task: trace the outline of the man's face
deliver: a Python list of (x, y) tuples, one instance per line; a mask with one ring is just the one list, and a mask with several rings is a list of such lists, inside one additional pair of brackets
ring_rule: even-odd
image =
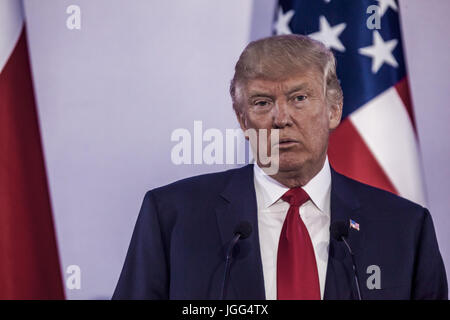
[(250, 80), (242, 89), (241, 106), (242, 114), (238, 118), (242, 129), (265, 129), (269, 131), (273, 129), (279, 129), (279, 143), (270, 140), (269, 134), (268, 143), (269, 149), (278, 149), (279, 155), (279, 171), (308, 170), (322, 165), (326, 155), (330, 130), (336, 128), (339, 123), (342, 111), (341, 106), (329, 104), (325, 96), (321, 73), (312, 70), (300, 73), (280, 81), (275, 81), (259, 79)]

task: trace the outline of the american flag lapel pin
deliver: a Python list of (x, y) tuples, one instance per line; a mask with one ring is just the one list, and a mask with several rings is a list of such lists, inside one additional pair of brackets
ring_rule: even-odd
[(360, 230), (360, 227), (358, 223), (351, 219), (350, 220), (350, 228), (352, 228), (358, 231)]

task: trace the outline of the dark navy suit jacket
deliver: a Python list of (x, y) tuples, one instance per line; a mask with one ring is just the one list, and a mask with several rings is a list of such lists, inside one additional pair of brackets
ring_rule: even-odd
[[(137, 221), (123, 268), (112, 299), (219, 299), (224, 270), (225, 252), (237, 224), (243, 220), (252, 223), (253, 231), (249, 238), (240, 241), (235, 249), (226, 299), (265, 299), (265, 292), (259, 242), (256, 199), (253, 176), (253, 164), (241, 168), (189, 178), (149, 191), (145, 196)], [(350, 229), (348, 240), (355, 256), (362, 299), (447, 299), (448, 293), (445, 270), (439, 250), (431, 217), (427, 209), (390, 193), (371, 187), (348, 178), (332, 170), (331, 207), (331, 222), (355, 220), (360, 226), (360, 231)], [(330, 238), (324, 299), (357, 299), (351, 257), (343, 243)], [(373, 282), (372, 270), (368, 266), (379, 266), (379, 289), (369, 289), (366, 281)]]

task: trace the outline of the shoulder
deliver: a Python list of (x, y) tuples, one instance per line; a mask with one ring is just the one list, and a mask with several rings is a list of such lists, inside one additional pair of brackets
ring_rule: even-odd
[(393, 218), (406, 219), (411, 222), (415, 221), (419, 223), (424, 219), (426, 215), (429, 215), (428, 210), (419, 204), (387, 191), (366, 184), (350, 178), (338, 173), (333, 170), (333, 180), (337, 181), (339, 185), (345, 185), (346, 190), (349, 190), (348, 194), (357, 199), (362, 209), (371, 213), (370, 218), (378, 219)]
[(164, 199), (168, 201), (178, 200), (193, 201), (198, 198), (207, 199), (212, 195), (219, 194), (227, 185), (231, 178), (247, 175), (253, 171), (253, 165), (247, 165), (243, 167), (231, 169), (224, 171), (205, 174), (190, 177), (176, 181), (167, 185), (156, 188), (151, 190), (146, 193), (146, 197), (153, 197), (159, 200)]
[[(215, 205), (222, 197), (221, 195), (228, 185), (230, 180), (237, 181), (247, 181), (248, 177), (253, 171), (253, 165), (247, 165), (247, 166), (220, 172), (205, 174), (191, 177), (176, 181), (167, 185), (156, 188), (146, 192), (141, 209), (141, 215), (145, 216), (150, 215), (156, 216), (162, 229), (166, 232), (170, 232), (177, 221), (197, 219), (205, 221), (204, 218), (211, 216), (210, 212), (214, 212)], [(183, 222), (188, 225), (190, 222)]]

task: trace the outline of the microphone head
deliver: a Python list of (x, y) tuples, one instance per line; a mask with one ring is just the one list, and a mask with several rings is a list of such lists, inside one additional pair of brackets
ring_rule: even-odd
[(349, 230), (349, 224), (344, 221), (336, 221), (330, 224), (330, 233), (331, 237), (338, 241), (342, 241), (342, 237), (345, 238), (348, 236)]
[(249, 237), (251, 235), (252, 231), (252, 225), (247, 221), (241, 221), (236, 227), (234, 232), (235, 236), (237, 234), (241, 234), (240, 239), (245, 239)]

